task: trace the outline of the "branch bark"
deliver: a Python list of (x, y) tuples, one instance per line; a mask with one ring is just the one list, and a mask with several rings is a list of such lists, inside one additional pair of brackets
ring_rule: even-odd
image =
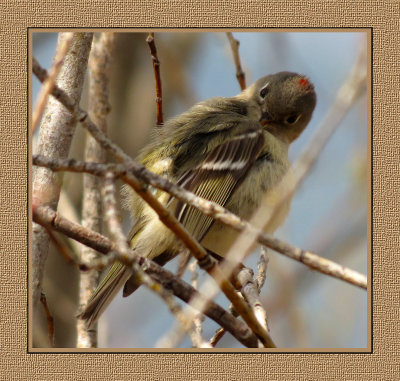
[[(107, 129), (107, 117), (111, 108), (109, 102), (109, 88), (112, 53), (114, 34), (106, 32), (95, 36), (93, 42), (89, 60), (89, 114), (102, 132), (106, 133)], [(101, 178), (85, 174), (83, 180), (82, 225), (87, 228), (102, 233), (102, 213), (100, 189), (101, 183)], [(99, 273), (95, 268), (86, 272), (81, 272), (80, 276), (79, 295), (80, 305), (86, 305), (90, 297), (97, 286), (99, 278)], [(97, 324), (88, 330), (83, 320), (78, 320), (77, 325), (77, 348), (90, 348), (97, 347)], [(106, 153), (90, 134), (87, 135), (85, 154), (85, 160), (88, 162), (97, 162), (102, 163), (106, 161)], [(87, 246), (83, 246), (81, 253), (83, 260), (88, 262), (96, 257), (95, 251)]]
[[(63, 105), (51, 97), (42, 119), (37, 153), (54, 158), (67, 158), (75, 129), (77, 120)], [(66, 55), (55, 86), (63, 91), (73, 103), (79, 104), (92, 38), (92, 33), (74, 33), (70, 49)], [(47, 168), (35, 168), (33, 174), (33, 205), (48, 205), (55, 209), (57, 208), (63, 176), (55, 173)], [(41, 285), (43, 277), (44, 266), (47, 258), (49, 245), (49, 238), (44, 228), (34, 223), (32, 239), (33, 243), (32, 262), (33, 268), (32, 277), (32, 284), (33, 289), (32, 295), (34, 314), (41, 294)], [(64, 40), (69, 38), (69, 33), (60, 33), (58, 44), (62, 44)]]
[[(38, 224), (50, 226), (55, 230), (81, 243), (90, 247), (103, 254), (109, 255), (117, 249), (115, 243), (98, 233), (66, 219), (50, 208), (45, 206), (40, 206), (33, 209), (33, 219)], [(134, 251), (130, 250), (129, 258), (134, 258), (144, 271), (162, 284), (166, 288), (170, 290), (178, 297), (187, 303), (198, 295), (201, 300), (206, 298), (200, 294), (191, 286), (167, 270), (153, 262), (136, 254)], [(245, 324), (220, 307), (215, 302), (209, 301), (203, 313), (215, 321), (229, 332), (240, 342), (246, 347), (255, 348), (258, 346), (258, 339)], [(83, 269), (87, 268), (92, 264), (81, 262), (79, 258), (72, 258)], [(120, 261), (124, 256), (120, 252)]]

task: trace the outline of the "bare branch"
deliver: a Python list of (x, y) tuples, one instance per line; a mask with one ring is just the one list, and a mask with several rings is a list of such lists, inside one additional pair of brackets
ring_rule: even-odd
[(68, 263), (75, 263), (74, 257), (75, 258), (77, 258), (75, 254), (71, 252), (67, 246), (60, 241), (50, 226), (46, 225), (41, 225), (46, 228), (47, 233), (58, 252), (61, 254)]
[(179, 258), (176, 274), (178, 277), (182, 277), (188, 265), (191, 258), (190, 252), (186, 251), (180, 253)]
[[(68, 157), (71, 142), (76, 126), (76, 117), (72, 115), (58, 102), (50, 96), (47, 107), (42, 119), (38, 144), (38, 153), (55, 158), (64, 158)], [(78, 104), (81, 96), (82, 88), (92, 37), (91, 33), (74, 33), (71, 46), (65, 58), (56, 82), (51, 93), (58, 92), (54, 89), (61, 89), (66, 94), (73, 104)], [(62, 175), (54, 173), (47, 168), (35, 168), (33, 174), (32, 200), (35, 205), (45, 204), (57, 208), (62, 182)], [(44, 267), (47, 258), (49, 243), (49, 238), (44, 228), (33, 223), (32, 248), (33, 282), (32, 286), (33, 292), (33, 307), (35, 312), (40, 296)], [(59, 44), (70, 37), (68, 33), (61, 33), (59, 37)]]
[(46, 166), (54, 171), (65, 170), (90, 173), (99, 176), (103, 176), (106, 171), (112, 171), (115, 175), (124, 176), (127, 172), (132, 171), (137, 177), (155, 187), (164, 190), (177, 198), (193, 206), (205, 214), (238, 231), (248, 230), (252, 235), (253, 233), (257, 242), (270, 248), (277, 252), (306, 265), (312, 269), (331, 276), (357, 286), (366, 289), (367, 285), (367, 280), (365, 276), (355, 271), (312, 253), (293, 246), (277, 238), (263, 232), (216, 203), (210, 201), (199, 197), (194, 194), (147, 170), (141, 164), (133, 162), (126, 166), (121, 164), (107, 164), (103, 165), (96, 163), (85, 163), (71, 159), (67, 160), (51, 160), (42, 156), (34, 155), (33, 160), (34, 165)]
[(159, 61), (156, 47), (154, 39), (154, 33), (149, 33), (148, 37), (145, 39), (148, 44), (150, 49), (154, 72), (156, 89), (156, 97), (157, 119), (157, 125), (162, 127), (163, 123), (162, 97), (162, 87), (160, 71), (160, 61)]
[[(92, 48), (89, 58), (89, 113), (95, 122), (105, 134), (107, 130), (107, 117), (111, 108), (109, 102), (109, 88), (111, 63), (114, 38), (114, 34), (105, 32), (95, 36), (93, 41)], [(101, 232), (102, 224), (102, 212), (100, 190), (100, 179), (89, 175), (85, 175), (83, 181), (82, 225), (90, 229)], [(86, 272), (81, 272), (80, 277), (79, 296), (81, 306), (86, 305), (98, 284), (99, 277), (99, 273), (95, 268)], [(83, 320), (77, 320), (77, 348), (90, 348), (97, 347), (97, 326), (95, 325), (89, 329)], [(106, 153), (96, 141), (88, 133), (87, 137), (85, 151), (85, 160), (89, 162), (98, 162), (103, 163), (106, 159)], [(82, 246), (81, 255), (83, 261), (89, 262), (97, 256), (95, 251), (87, 246)]]
[(240, 42), (234, 38), (231, 32), (226, 32), (230, 44), (233, 55), (234, 62), (236, 67), (236, 76), (242, 91), (246, 89), (246, 86), (245, 75), (241, 67), (239, 51), (239, 48)]
[(226, 331), (224, 328), (219, 328), (214, 335), (210, 340), (210, 345), (213, 347), (215, 347), (217, 344), (222, 338), (225, 335)]
[[(262, 306), (259, 296), (260, 290), (265, 279), (266, 267), (269, 258), (263, 256), (264, 252), (263, 250), (258, 266), (259, 270), (256, 280), (253, 280), (253, 272), (251, 269), (244, 267), (239, 271), (236, 277), (241, 286), (241, 292), (253, 310), (259, 321), (263, 325), (267, 331), (269, 331), (266, 313)], [(222, 338), (226, 332), (225, 328), (220, 328), (210, 340), (210, 344), (214, 347)], [(232, 313), (235, 317), (235, 309), (231, 306)]]
[[(69, 237), (102, 253), (108, 256), (116, 250), (116, 245), (107, 238), (98, 233), (70, 221), (64, 218), (50, 208), (45, 206), (40, 206), (33, 209), (33, 217), (34, 221), (42, 225), (49, 225), (55, 230), (64, 234)], [(138, 262), (146, 273), (158, 280), (164, 287), (170, 289), (178, 297), (187, 303), (199, 294), (196, 290), (185, 282), (175, 276), (169, 271), (163, 268), (152, 261), (138, 255), (132, 249), (130, 256)], [(224, 327), (240, 342), (247, 347), (257, 347), (257, 339), (255, 336), (244, 323), (236, 319), (229, 313), (211, 301), (207, 305), (203, 313)], [(86, 268), (92, 264), (80, 262), (78, 258), (73, 258), (81, 268)], [(120, 252), (120, 258), (122, 261), (122, 256)], [(126, 262), (128, 266), (132, 263)], [(200, 299), (205, 297), (200, 295)]]
[(104, 215), (108, 226), (108, 229), (119, 251), (123, 253), (123, 257), (127, 258), (129, 260), (131, 257), (130, 249), (127, 242), (127, 238), (123, 232), (120, 222), (120, 217), (117, 211), (117, 204), (115, 196), (116, 190), (115, 192), (114, 175), (110, 172), (106, 173), (106, 174), (102, 184), (102, 194)]
[[(204, 316), (199, 312), (195, 317), (193, 321), (194, 327), (194, 332), (197, 337), (197, 340), (200, 341), (202, 333), (202, 321), (204, 320)], [(188, 267), (192, 275), (191, 280), (192, 285), (194, 289), (198, 289), (198, 278), (197, 265), (197, 261), (193, 260), (191, 264)], [(201, 343), (203, 347), (208, 347), (204, 344), (206, 343)]]
[[(74, 112), (75, 108), (79, 102), (77, 103), (70, 97), (64, 89), (56, 85), (54, 85), (51, 90), (51, 95), (70, 111)], [(40, 82), (44, 83), (49, 76), (46, 70), (40, 66), (40, 65), (34, 56), (32, 59), (32, 71), (40, 81)]]

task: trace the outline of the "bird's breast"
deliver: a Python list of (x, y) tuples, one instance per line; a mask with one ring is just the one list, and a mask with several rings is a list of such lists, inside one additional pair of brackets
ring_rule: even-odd
[[(280, 182), (289, 169), (289, 163), (276, 162), (265, 157), (262, 161), (257, 161), (250, 170), (245, 179), (235, 192), (227, 203), (226, 208), (240, 217), (245, 220), (250, 220), (253, 215), (260, 207), (262, 202), (265, 209), (265, 216), (269, 215), (268, 211), (272, 209), (278, 201), (282, 192), (279, 186)], [(203, 246), (221, 256), (225, 255), (235, 241), (239, 233), (236, 231), (218, 222), (214, 222), (209, 231), (201, 242)], [(265, 221), (252, 221), (256, 226), (268, 233), (273, 233), (284, 221), (290, 209), (290, 201), (288, 201), (280, 210), (274, 219), (264, 228)]]

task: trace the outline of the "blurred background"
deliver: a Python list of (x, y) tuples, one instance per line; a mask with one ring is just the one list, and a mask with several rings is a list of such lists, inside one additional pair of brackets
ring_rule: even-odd
[[(355, 104), (327, 145), (317, 163), (294, 197), (290, 214), (285, 225), (275, 233), (281, 239), (366, 274), (368, 262), (367, 225), (367, 205), (369, 160), (367, 154), (367, 97), (365, 93)], [(367, 348), (368, 307), (366, 291), (311, 270), (277, 253), (270, 252), (266, 283), (261, 294), (274, 341), (280, 348)], [(292, 163), (305, 147), (331, 106), (339, 88), (351, 69), (362, 46), (367, 44), (365, 32), (234, 32), (234, 37), (240, 41), (240, 57), (248, 85), (264, 75), (286, 70), (305, 74), (314, 83), (318, 101), (312, 120), (299, 139), (291, 145), (290, 156)], [(177, 115), (199, 101), (215, 96), (233, 96), (240, 92), (230, 47), (225, 33), (174, 32), (154, 34), (161, 67), (164, 119)], [(111, 80), (111, 111), (108, 121), (108, 135), (133, 158), (149, 138), (149, 132), (155, 124), (155, 84), (151, 59), (145, 33), (116, 33)], [(175, 325), (175, 320), (159, 297), (142, 287), (130, 297), (117, 296), (99, 321), (99, 347), (114, 348), (153, 348), (160, 337)], [(55, 321), (56, 347), (75, 347), (79, 272), (52, 248), (47, 262), (44, 286), (48, 304)], [(65, 216), (79, 223), (82, 192), (82, 175), (65, 173), (63, 191), (58, 210)], [(43, 67), (50, 69), (57, 42), (57, 33), (33, 33), (33, 54)], [(86, 132), (78, 126), (69, 157), (82, 160)], [(34, 347), (48, 347), (47, 327), (45, 316), (34, 328)], [(227, 348), (241, 348), (240, 344), (227, 333), (216, 347)], [(218, 327), (208, 317), (203, 324), (203, 337), (209, 339)], [(258, 251), (246, 259), (246, 264), (257, 271)], [(32, 82), (32, 106), (41, 86), (34, 76)], [(130, 229), (130, 217), (122, 210), (125, 231)], [(221, 295), (215, 300), (227, 309), (229, 302)], [(175, 272), (178, 264), (175, 259), (166, 267)], [(182, 348), (191, 347), (191, 341), (187, 338), (180, 343)], [(87, 89), (80, 103), (87, 109)], [(199, 284), (208, 278), (200, 273)], [(37, 131), (32, 143), (35, 153)], [(190, 281), (188, 271), (184, 278)]]

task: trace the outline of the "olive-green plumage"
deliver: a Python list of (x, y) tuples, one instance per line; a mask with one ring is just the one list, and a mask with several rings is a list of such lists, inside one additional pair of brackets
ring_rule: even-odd
[[(216, 202), (244, 219), (249, 219), (259, 205), (262, 197), (267, 193), (267, 203), (273, 206), (280, 191), (278, 184), (289, 169), (288, 149), (291, 142), (297, 138), (309, 122), (316, 103), (316, 97), (313, 86), (306, 77), (295, 73), (281, 72), (260, 79), (240, 94), (231, 98), (213, 98), (197, 104), (186, 112), (168, 121), (143, 149), (138, 158), (148, 169), (172, 181), (202, 197)], [(181, 243), (159, 219), (155, 212), (134, 192), (125, 187), (125, 206), (131, 210), (133, 218), (136, 222), (131, 232), (130, 245), (142, 255), (163, 264), (182, 251)], [(236, 232), (207, 216), (158, 190), (153, 190), (158, 199), (170, 209), (190, 233), (207, 249), (223, 257), (236, 239)], [(129, 269), (117, 262), (112, 268), (93, 295), (81, 316), (91, 327), (123, 285), (125, 297), (137, 288)], [(271, 233), (284, 221), (289, 209), (289, 203), (265, 230)]]

